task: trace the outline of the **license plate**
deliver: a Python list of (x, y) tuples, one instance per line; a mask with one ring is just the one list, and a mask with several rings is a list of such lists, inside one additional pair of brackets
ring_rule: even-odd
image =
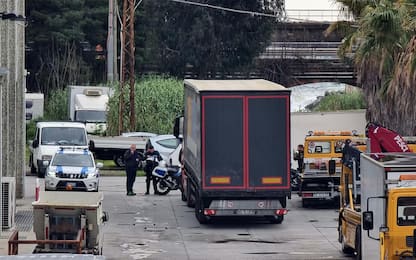
[(320, 198), (325, 197), (330, 197), (330, 194), (328, 193), (316, 193), (312, 196), (317, 197), (322, 197)]
[(67, 181), (66, 186), (76, 187), (76, 183), (74, 182), (68, 182)]
[(236, 213), (238, 215), (255, 215), (255, 210), (237, 210)]

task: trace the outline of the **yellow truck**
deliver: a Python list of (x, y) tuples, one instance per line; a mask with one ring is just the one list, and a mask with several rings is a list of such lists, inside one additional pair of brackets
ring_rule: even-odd
[[(414, 231), (416, 227), (416, 153), (363, 153), (365, 146), (353, 146), (348, 140), (343, 153), (343, 160), (340, 188), (340, 209), (338, 225), (339, 239), (343, 253), (355, 255), (357, 259), (414, 259), (415, 252), (415, 244), (413, 244)], [(409, 145), (411, 150), (415, 152), (415, 145)]]
[[(304, 165), (301, 174), (301, 182), (299, 190), (299, 194), (302, 199), (302, 206), (307, 207), (318, 201), (329, 201), (338, 202), (339, 198), (339, 190), (341, 171), (341, 164), (342, 150), (346, 139), (357, 138), (359, 137), (356, 131), (310, 131), (305, 139), (303, 155)], [(294, 158), (300, 160), (299, 155), (295, 155)]]

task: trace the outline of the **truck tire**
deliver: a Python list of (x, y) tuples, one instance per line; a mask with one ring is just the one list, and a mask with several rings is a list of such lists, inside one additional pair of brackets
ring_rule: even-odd
[(269, 217), (269, 219), (270, 223), (275, 224), (281, 224), (283, 222), (284, 218), (284, 216), (282, 215), (278, 215), (280, 216), (273, 216)]
[(115, 155), (113, 159), (114, 163), (119, 167), (125, 167), (125, 163), (124, 160), (123, 155)]
[(358, 260), (362, 260), (361, 243), (361, 227), (359, 226), (356, 227), (355, 242), (355, 247), (356, 259)]
[(182, 190), (181, 193), (181, 200), (184, 202), (188, 201), (187, 200), (187, 198), (185, 194), (185, 191)]
[(200, 224), (207, 224), (209, 220), (209, 217), (205, 216), (204, 213), (204, 205), (203, 201), (198, 194), (197, 196), (196, 194), (195, 203), (195, 215), (197, 219)]
[(284, 198), (280, 198), (279, 201), (282, 207), (282, 208), (286, 208), (287, 204), (287, 202), (286, 197), (282, 197)]
[(195, 207), (195, 196), (193, 194), (191, 184), (192, 186), (192, 184), (188, 177), (186, 181), (187, 181), (186, 190), (187, 206), (192, 208)]

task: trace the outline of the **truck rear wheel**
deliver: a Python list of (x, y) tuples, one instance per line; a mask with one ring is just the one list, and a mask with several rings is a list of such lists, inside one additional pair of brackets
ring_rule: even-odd
[(273, 216), (269, 217), (269, 219), (270, 223), (275, 224), (281, 224), (283, 222), (284, 218), (284, 216), (282, 215), (278, 215), (280, 216)]
[(200, 224), (204, 224), (208, 223), (209, 219), (209, 217), (205, 216), (204, 213), (204, 204), (202, 199), (200, 199), (199, 195), (196, 195), (195, 204), (195, 215), (197, 219)]

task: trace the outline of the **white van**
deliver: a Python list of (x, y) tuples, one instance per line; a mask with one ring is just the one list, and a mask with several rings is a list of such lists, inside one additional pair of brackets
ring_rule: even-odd
[(30, 147), (31, 153), (29, 161), (29, 165), (31, 169), (31, 173), (37, 173), (38, 177), (44, 177), (46, 169), (52, 157), (60, 147), (67, 147), (88, 148), (87, 134), (85, 124), (77, 122), (38, 122), (36, 125), (36, 132), (35, 137)]

